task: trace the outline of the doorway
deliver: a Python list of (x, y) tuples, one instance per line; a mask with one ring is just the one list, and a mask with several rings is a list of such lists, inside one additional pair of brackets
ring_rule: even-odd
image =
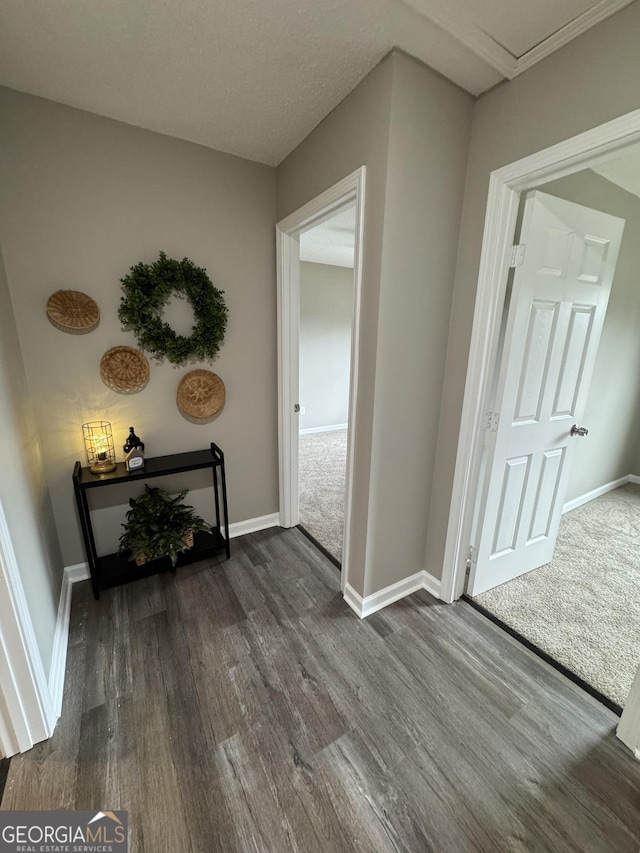
[[(624, 706), (640, 657), (640, 493), (637, 483), (640, 466), (640, 358), (640, 289), (636, 280), (640, 254), (640, 180), (636, 186), (633, 175), (640, 172), (640, 151), (634, 146), (618, 158), (539, 187), (537, 191), (562, 203), (579, 204), (626, 220), (593, 372), (580, 420), (589, 433), (565, 441), (574, 457), (567, 461), (566, 491), (559, 501), (557, 542), (548, 555), (531, 566), (516, 554), (519, 578), (497, 585), (483, 584), (488, 591), (472, 590), (473, 601), (619, 707)], [(524, 296), (514, 285), (511, 300)], [(471, 540), (478, 543), (477, 531)], [(557, 279), (551, 289), (557, 292)], [(515, 273), (523, 274), (523, 265)]]
[(592, 441), (582, 423), (596, 361), (625, 224), (621, 218), (539, 190), (527, 193), (523, 199), (519, 249), (503, 308), (504, 331), (497, 353), (490, 422), (484, 433), (483, 454), (486, 472), (479, 482), (477, 521), (472, 540), (476, 552), (466, 587), (474, 596), (549, 562), (553, 553), (571, 467), (581, 441)]
[(351, 303), (350, 354), (348, 370), (348, 400), (346, 426), (346, 453), (344, 483), (344, 531), (340, 557), (343, 592), (348, 581), (354, 446), (356, 430), (356, 416), (361, 279), (362, 271), (362, 239), (364, 216), (365, 166), (359, 169), (282, 221), (276, 226), (278, 274), (278, 367), (279, 413), (280, 524), (285, 528), (300, 524), (300, 430), (314, 427), (305, 426), (300, 418), (307, 418), (307, 405), (300, 397), (301, 285), (301, 245), (305, 243), (305, 235), (332, 220), (345, 223), (348, 218), (352, 221), (353, 263)]
[[(636, 648), (640, 647), (640, 604), (636, 591), (640, 586), (640, 562), (636, 559), (637, 541), (624, 544), (625, 534), (638, 534), (637, 476), (640, 427), (640, 346), (637, 335), (640, 305), (636, 276), (639, 238), (640, 188), (628, 183), (630, 176), (640, 173), (637, 166), (640, 156), (631, 146), (607, 156), (591, 157), (586, 171), (584, 160), (569, 170), (564, 161), (559, 179), (539, 182), (538, 189), (627, 219), (625, 260), (620, 262), (583, 422), (590, 431), (588, 440), (576, 440), (574, 461), (569, 468), (565, 496), (560, 495), (559, 514), (564, 507), (557, 547), (541, 570), (524, 564), (523, 571), (534, 570), (485, 593), (475, 585), (476, 601), (541, 650), (549, 652), (570, 671), (575, 672), (620, 707), (638, 664)], [(468, 552), (470, 576), (474, 576), (478, 552)], [(487, 410), (491, 410), (492, 383), (490, 373), (486, 388)], [(469, 541), (477, 547), (480, 537), (469, 526)], [(626, 584), (627, 590), (617, 597), (609, 594)], [(499, 335), (492, 364), (499, 363)], [(478, 526), (480, 514), (476, 501), (472, 500)], [(616, 684), (616, 678), (625, 668), (629, 672)], [(484, 473), (479, 469), (476, 482), (482, 484)]]
[(355, 203), (303, 233), (300, 238), (299, 415), (299, 527), (339, 565), (342, 559), (344, 532), (344, 511), (352, 328), (353, 324), (353, 273), (355, 242)]

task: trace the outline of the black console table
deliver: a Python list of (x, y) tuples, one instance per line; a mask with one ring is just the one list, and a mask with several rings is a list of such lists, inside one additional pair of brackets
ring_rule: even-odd
[(224, 453), (212, 442), (209, 450), (202, 450), (146, 459), (144, 468), (128, 472), (124, 462), (118, 463), (115, 471), (99, 475), (91, 473), (88, 467), (82, 467), (79, 461), (75, 463), (73, 474), (74, 491), (79, 514), (84, 545), (90, 570), (93, 591), (96, 601), (101, 596), (99, 591), (173, 568), (169, 558), (156, 559), (139, 567), (118, 553), (101, 556), (97, 554), (87, 493), (92, 489), (208, 468), (212, 469), (216, 523), (211, 533), (197, 532), (194, 539), (194, 547), (178, 555), (177, 566), (189, 564), (224, 552), (230, 557), (229, 533)]

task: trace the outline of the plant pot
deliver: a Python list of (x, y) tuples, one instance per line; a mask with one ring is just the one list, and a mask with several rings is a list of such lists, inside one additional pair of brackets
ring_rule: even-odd
[[(183, 536), (183, 540), (187, 548), (192, 548), (194, 544), (194, 534), (192, 529), (188, 529)], [(135, 564), (140, 567), (150, 561), (146, 554), (139, 554), (135, 559)], [(152, 559), (160, 559), (160, 556)]]

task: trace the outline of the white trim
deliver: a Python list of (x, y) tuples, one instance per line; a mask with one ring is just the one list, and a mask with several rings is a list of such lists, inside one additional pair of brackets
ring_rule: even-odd
[(6, 757), (28, 750), (35, 744), (46, 739), (53, 733), (57, 719), (49, 691), (48, 685), (29, 610), (27, 605), (20, 572), (3, 508), (0, 501), (0, 682), (2, 695), (3, 717), (0, 727), (0, 748)]
[(631, 483), (640, 485), (640, 476), (631, 474), (629, 475), (628, 476), (628, 482)]
[(71, 584), (74, 584), (86, 580), (90, 580), (90, 570), (87, 562), (80, 563), (65, 567), (64, 571)]
[(562, 514), (569, 512), (599, 497), (624, 485), (630, 482), (633, 475), (628, 475), (605, 484), (568, 502), (563, 505)]
[(626, 700), (621, 718), (617, 728), (617, 736), (633, 753), (636, 758), (640, 759), (640, 666), (636, 672), (628, 697)]
[(279, 513), (274, 513), (254, 518), (239, 522), (229, 524), (229, 535), (230, 539), (245, 535), (262, 530), (279, 526)]
[(514, 76), (518, 75), (599, 23), (605, 20), (631, 3), (634, 0), (601, 0), (601, 1), (555, 32), (518, 58), (516, 64)]
[[(229, 524), (229, 534), (231, 539), (244, 535), (265, 529), (279, 526), (279, 513), (270, 514)], [(89, 567), (87, 562), (84, 562), (65, 567), (65, 574), (71, 584), (86, 580), (90, 580), (90, 574)]]
[(458, 10), (452, 0), (403, 0), (410, 6), (450, 35), (499, 72), (506, 78), (511, 79), (516, 73), (516, 57), (489, 35), (469, 20), (462, 10)]
[(441, 580), (432, 575), (425, 570), (422, 572), (423, 578), (423, 588), (433, 596), (441, 601)]
[(60, 717), (62, 710), (64, 686), (66, 668), (73, 583), (80, 579), (71, 571), (77, 567), (70, 567), (64, 569), (52, 654), (48, 683), (49, 691), (56, 716)]
[[(265, 529), (279, 526), (279, 513), (274, 513), (229, 524), (229, 531), (230, 539), (245, 535)], [(89, 567), (87, 562), (80, 563), (65, 567), (65, 574), (71, 584), (86, 580), (90, 580), (90, 574)]]
[(383, 608), (401, 599), (422, 589), (423, 587), (423, 571), (420, 571), (399, 581), (388, 586), (377, 592), (367, 596), (362, 601), (361, 618), (365, 618)]
[(277, 281), (277, 328), (278, 350), (278, 398), (279, 486), (279, 513), (282, 526), (288, 528), (298, 524), (298, 491), (291, 485), (298, 482), (298, 432), (294, 427), (292, 415), (297, 400), (299, 384), (298, 358), (294, 357), (298, 350), (299, 331), (300, 253), (299, 235), (290, 235), (276, 225)]
[(347, 584), (344, 591), (344, 598), (347, 603), (360, 618), (365, 618), (383, 608), (420, 590), (424, 589), (436, 598), (440, 598), (440, 581), (436, 578), (423, 570), (386, 587), (376, 593), (369, 595), (363, 599), (351, 585)]
[(278, 223), (276, 227), (278, 319), (278, 398), (279, 444), (280, 523), (284, 527), (292, 527), (298, 523), (298, 429), (294, 428), (293, 410), (298, 394), (299, 284), (299, 235), (328, 219), (343, 208), (356, 202), (355, 226), (353, 321), (351, 343), (350, 380), (345, 494), (345, 517), (341, 580), (343, 592), (348, 582), (352, 516), (354, 450), (358, 386), (360, 338), (360, 316), (362, 277), (366, 166), (361, 167)]
[(343, 591), (343, 597), (346, 602), (357, 615), (362, 619), (363, 604), (363, 600), (359, 593), (347, 582)]
[(462, 595), (480, 465), (484, 432), (482, 425), (496, 354), (508, 272), (507, 251), (512, 242), (520, 193), (537, 185), (592, 165), (601, 158), (640, 140), (640, 109), (492, 172), (490, 179), (474, 317), (447, 534), (442, 577), (442, 599), (449, 603)]
[(471, 22), (466, 14), (449, 0), (405, 0), (403, 1), (450, 35), (506, 78), (512, 79), (591, 28), (630, 4), (634, 0), (601, 0), (592, 7), (543, 40), (519, 57), (504, 47), (475, 23)]
[(344, 430), (348, 428), (348, 423), (342, 424), (337, 424), (325, 426), (308, 428), (300, 429), (298, 434), (302, 435), (320, 433), (333, 431)]

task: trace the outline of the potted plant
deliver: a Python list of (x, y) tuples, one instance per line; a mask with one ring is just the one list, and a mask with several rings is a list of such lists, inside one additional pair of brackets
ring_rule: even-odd
[(194, 508), (183, 503), (187, 490), (181, 492), (173, 497), (163, 489), (145, 485), (145, 490), (138, 498), (129, 500), (130, 508), (126, 514), (127, 522), (122, 525), (124, 531), (120, 538), (119, 554), (131, 553), (129, 559), (135, 560), (136, 565), (142, 565), (148, 561), (168, 556), (175, 567), (179, 552), (187, 550), (193, 545), (193, 533), (200, 531), (211, 532), (211, 526), (195, 513)]

